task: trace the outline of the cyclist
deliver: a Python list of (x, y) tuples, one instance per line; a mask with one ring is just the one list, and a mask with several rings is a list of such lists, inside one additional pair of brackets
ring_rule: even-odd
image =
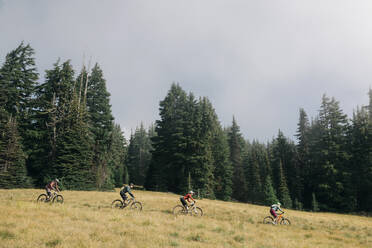
[(280, 202), (276, 202), (278, 203), (272, 205), (270, 208), (270, 212), (271, 214), (274, 218), (274, 224), (277, 224), (277, 219), (278, 217), (277, 212), (278, 210), (282, 212), (280, 213), (284, 213), (284, 211), (279, 207), (281, 206)]
[(45, 188), (47, 193), (48, 197), (47, 201), (49, 201), (52, 195), (51, 194), (51, 190), (53, 190), (59, 192), (60, 192), (60, 190), (58, 186), (58, 185), (60, 181), (57, 178), (51, 181), (51, 182), (47, 184)]
[(188, 206), (189, 207), (186, 201), (186, 199), (189, 203), (190, 202), (190, 198), (195, 204), (196, 202), (192, 197), (193, 194), (194, 196), (194, 192), (192, 190), (188, 192), (189, 193), (184, 196), (181, 196), (180, 199), (181, 202), (184, 207), (188, 210)]
[(126, 203), (126, 200), (129, 198), (126, 195), (127, 192), (132, 198), (133, 199), (135, 198), (131, 191), (132, 188), (133, 190), (134, 185), (133, 183), (129, 183), (131, 184), (124, 186), (123, 184), (123, 188), (120, 191), (120, 195), (122, 198), (124, 203)]

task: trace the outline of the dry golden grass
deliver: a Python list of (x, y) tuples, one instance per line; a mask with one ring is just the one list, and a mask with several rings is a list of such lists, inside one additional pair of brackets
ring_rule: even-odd
[(325, 213), (313, 213), (287, 210), (286, 215), (292, 222), (292, 226), (277, 226), (261, 224), (263, 217), (269, 214), (268, 207), (209, 200), (199, 200), (197, 205), (204, 209), (205, 215), (200, 218), (188, 216), (174, 217), (171, 212), (172, 207), (179, 203), (179, 196), (174, 194), (140, 191), (133, 191), (137, 199), (143, 203), (143, 211), (139, 213), (133, 212), (128, 209), (120, 210), (111, 209), (110, 204), (115, 199), (120, 198), (118, 192), (102, 192), (62, 191), (65, 201), (64, 205), (42, 204), (37, 204), (35, 200), (43, 190), (25, 189), (18, 190), (0, 190), (0, 247), (130, 247), (146, 248), (157, 247), (237, 247), (273, 248), (282, 247), (288, 248), (309, 247), (372, 247), (372, 218)]

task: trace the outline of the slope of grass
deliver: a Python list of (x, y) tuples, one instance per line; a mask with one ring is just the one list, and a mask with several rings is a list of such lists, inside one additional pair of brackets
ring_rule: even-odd
[(143, 211), (139, 213), (133, 212), (128, 209), (120, 210), (111, 209), (110, 205), (113, 200), (120, 197), (118, 192), (102, 192), (62, 191), (65, 201), (64, 205), (37, 204), (35, 200), (42, 190), (26, 189), (17, 190), (0, 190), (0, 247), (141, 247), (145, 248), (156, 247), (239, 247), (272, 248), (283, 247), (287, 248), (296, 247), (372, 247), (372, 218), (326, 213), (313, 213), (288, 210), (285, 215), (292, 221), (292, 226), (277, 226), (261, 224), (263, 217), (269, 214), (268, 207), (264, 207), (246, 204), (207, 200), (201, 200), (196, 203), (203, 208), (205, 215), (200, 218), (188, 216), (174, 217), (171, 212), (172, 207), (179, 203), (179, 196), (174, 194), (140, 191), (135, 191), (136, 198), (143, 203)]

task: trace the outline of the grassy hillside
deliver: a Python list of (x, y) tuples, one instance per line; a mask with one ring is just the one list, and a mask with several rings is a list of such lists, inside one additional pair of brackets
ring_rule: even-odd
[(143, 203), (143, 211), (139, 213), (133, 212), (128, 209), (120, 210), (111, 209), (110, 205), (113, 200), (120, 197), (118, 192), (98, 192), (62, 191), (65, 201), (64, 205), (37, 204), (35, 200), (43, 190), (23, 189), (21, 190), (0, 190), (0, 247), (135, 247), (253, 247), (257, 248), (282, 247), (288, 248), (309, 247), (372, 247), (372, 218), (324, 213), (312, 213), (287, 210), (286, 215), (292, 222), (292, 226), (277, 226), (261, 224), (262, 220), (268, 213), (268, 207), (209, 200), (199, 200), (198, 205), (203, 208), (205, 215), (200, 218), (188, 216), (175, 217), (171, 213), (172, 207), (179, 203), (179, 196), (174, 194), (134, 191), (137, 199)]

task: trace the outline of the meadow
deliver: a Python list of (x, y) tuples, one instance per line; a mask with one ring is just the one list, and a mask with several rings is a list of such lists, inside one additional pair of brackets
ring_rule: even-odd
[(292, 225), (286, 226), (262, 225), (262, 219), (270, 213), (268, 207), (203, 199), (196, 202), (204, 211), (204, 217), (181, 216), (175, 217), (170, 210), (179, 203), (179, 196), (174, 194), (142, 191), (134, 191), (137, 200), (143, 203), (143, 212), (135, 212), (128, 209), (117, 210), (111, 208), (111, 202), (119, 197), (118, 189), (114, 192), (72, 191), (62, 191), (65, 201), (63, 205), (44, 203), (40, 204), (36, 203), (37, 196), (45, 191), (38, 189), (18, 189), (16, 190), (0, 190), (0, 247), (90, 247), (125, 247), (129, 248), (174, 247), (247, 247), (261, 248), (338, 247), (372, 247), (372, 218), (358, 216), (327, 213), (314, 213), (290, 210), (286, 210), (285, 216), (291, 220)]

